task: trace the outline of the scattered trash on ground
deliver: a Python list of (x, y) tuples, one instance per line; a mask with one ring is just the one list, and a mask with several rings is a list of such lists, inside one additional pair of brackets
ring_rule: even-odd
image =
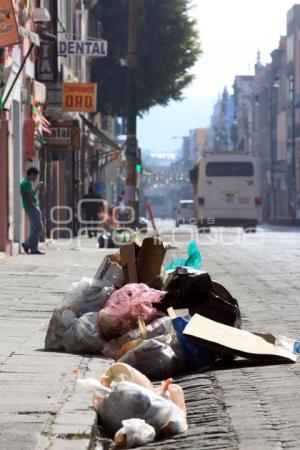
[(107, 435), (114, 438), (118, 447), (130, 448), (134, 445), (140, 445), (151, 442), (157, 437), (164, 437), (187, 432), (186, 408), (183, 390), (170, 379), (166, 380), (158, 387), (154, 387), (149, 379), (142, 374), (126, 364), (118, 363), (113, 365), (103, 374), (101, 381), (92, 379), (77, 380), (83, 387), (94, 389), (94, 395), (93, 404), (99, 415), (101, 423)]
[[(229, 361), (238, 356), (254, 360), (258, 358), (282, 362), (296, 362), (300, 351), (300, 341), (265, 333), (251, 333), (241, 329), (242, 323), (238, 302), (223, 285), (213, 280), (207, 272), (201, 270), (202, 256), (195, 242), (191, 241), (188, 246), (188, 255), (186, 259), (174, 259), (165, 271), (162, 267), (167, 247), (156, 237), (137, 240), (121, 246), (120, 252), (106, 256), (93, 278), (83, 278), (70, 286), (61, 304), (54, 310), (48, 326), (45, 342), (46, 350), (61, 351), (86, 354), (102, 354), (116, 360), (105, 373), (99, 375), (99, 379), (79, 379), (80, 384), (94, 391), (93, 405), (98, 413), (105, 432), (114, 441), (116, 448), (128, 448), (144, 445), (162, 437), (185, 432), (187, 428), (184, 394), (180, 386), (173, 384), (172, 378), (187, 371), (198, 369), (212, 369), (216, 362)], [(154, 387), (151, 380), (166, 380), (158, 387)]]

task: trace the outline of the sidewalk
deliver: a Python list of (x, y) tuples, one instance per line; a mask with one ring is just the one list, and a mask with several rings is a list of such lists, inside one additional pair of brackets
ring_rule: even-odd
[[(81, 367), (90, 376), (98, 377), (108, 362), (100, 358), (84, 358), (68, 354), (44, 353), (43, 348), (47, 322), (53, 309), (60, 300), (69, 284), (83, 276), (92, 276), (105, 253), (97, 249), (91, 241), (87, 241), (89, 248), (80, 250), (50, 249), (45, 256), (22, 256), (0, 261), (0, 306), (0, 450), (84, 450), (89, 449), (95, 415), (89, 408), (91, 394), (75, 387), (72, 372), (73, 367)], [(300, 436), (299, 417), (300, 411), (299, 364), (267, 365), (257, 365), (252, 362), (236, 361), (232, 366), (213, 371), (187, 374), (177, 379), (185, 391), (187, 406), (189, 430), (187, 436), (179, 436), (152, 444), (147, 447), (157, 450), (192, 449), (229, 450), (279, 450), (300, 448)], [(241, 235), (243, 240), (237, 243), (235, 231), (227, 230), (222, 241), (215, 239), (215, 234), (200, 236), (200, 245), (204, 258), (204, 268), (209, 271), (213, 278), (224, 284), (240, 302), (244, 328), (253, 331), (267, 331), (300, 339), (300, 310), (299, 306), (300, 290), (300, 234), (293, 229), (290, 233), (270, 229), (263, 235)], [(189, 236), (181, 229), (179, 235), (180, 250), (170, 250), (168, 258), (177, 255), (181, 256)], [(104, 450), (100, 442), (95, 449)]]
[(59, 303), (70, 283), (77, 280), (82, 276), (92, 276), (104, 255), (105, 251), (92, 247), (86, 251), (49, 249), (46, 256), (20, 256), (0, 260), (0, 424), (0, 449), (28, 450), (61, 449), (87, 449), (90, 442), (95, 413), (87, 408), (91, 399), (91, 394), (75, 387), (72, 369), (78, 367), (89, 376), (99, 376), (108, 362), (99, 358), (91, 358), (59, 353), (47, 353), (43, 351), (46, 327), (53, 308)]

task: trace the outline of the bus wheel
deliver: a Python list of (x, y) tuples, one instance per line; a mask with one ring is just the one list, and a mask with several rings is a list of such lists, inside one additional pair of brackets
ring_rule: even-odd
[(256, 233), (257, 230), (256, 227), (245, 227), (243, 228), (245, 233)]
[(200, 227), (199, 229), (198, 227), (198, 232), (201, 233), (210, 233), (211, 229), (210, 231), (210, 228)]

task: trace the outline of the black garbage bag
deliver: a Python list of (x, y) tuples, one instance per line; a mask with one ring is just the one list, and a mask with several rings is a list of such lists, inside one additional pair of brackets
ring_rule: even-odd
[(227, 289), (220, 284), (212, 280), (209, 274), (204, 272), (196, 271), (184, 268), (178, 268), (171, 276), (166, 288), (167, 293), (160, 303), (154, 306), (165, 313), (170, 306), (176, 309), (188, 308), (191, 316), (197, 313), (217, 322), (225, 324), (232, 327), (241, 328), (242, 322), (239, 306), (237, 300), (233, 298)]

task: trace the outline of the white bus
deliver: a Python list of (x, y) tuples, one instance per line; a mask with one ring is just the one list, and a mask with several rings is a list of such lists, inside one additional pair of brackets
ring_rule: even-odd
[(194, 171), (193, 181), (195, 185), (195, 209), (197, 222), (199, 230), (204, 229), (208, 229), (213, 226), (239, 226), (245, 229), (255, 229), (259, 220), (261, 200), (258, 183), (258, 175), (256, 165), (256, 158), (252, 156), (239, 154), (231, 152), (224, 153), (206, 153), (200, 160)]

